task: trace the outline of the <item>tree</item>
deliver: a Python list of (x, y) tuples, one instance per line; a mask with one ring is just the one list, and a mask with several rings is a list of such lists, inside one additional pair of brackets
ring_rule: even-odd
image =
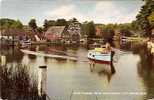
[(152, 28), (152, 24), (151, 24), (149, 19), (148, 19), (150, 15), (154, 12), (154, 1), (152, 0), (143, 0), (145, 1), (145, 5), (142, 6), (140, 11), (138, 15), (136, 16), (137, 20), (136, 21), (139, 27), (143, 32), (144, 37), (145, 36), (147, 36), (151, 37), (152, 31), (151, 32)]
[(148, 18), (149, 22), (153, 29), (154, 27), (154, 11), (153, 11)]
[(88, 38), (94, 38), (96, 36), (95, 32), (96, 34), (95, 26), (93, 21), (89, 22), (87, 24), (87, 30)]
[(57, 21), (55, 23), (56, 26), (67, 26), (67, 21), (64, 19), (57, 19)]
[(47, 31), (48, 27), (48, 20), (45, 19), (44, 21), (43, 28), (44, 31)]
[(88, 35), (87, 32), (88, 32), (87, 29), (87, 23), (89, 22), (85, 21), (82, 25), (81, 23), (81, 36), (83, 37)]
[(13, 28), (22, 29), (23, 27), (22, 23), (18, 20), (16, 21), (13, 23), (12, 23), (11, 27)]
[(124, 36), (130, 37), (132, 34), (130, 30), (128, 29), (122, 29), (121, 28), (120, 33), (122, 33), (123, 37)]
[(104, 27), (103, 30), (103, 35), (102, 33), (103, 38), (109, 42), (112, 42), (114, 34), (115, 34), (114, 29), (113, 29), (109, 27)]
[(37, 29), (36, 19), (35, 21), (35, 19), (31, 19), (29, 23), (28, 22), (29, 27), (31, 27), (35, 33)]
[(38, 33), (43, 33), (43, 28), (42, 27), (38, 27), (37, 29)]
[(20, 28), (20, 31), (23, 27), (23, 25), (19, 20), (15, 20), (6, 18), (1, 18), (0, 21), (0, 29), (2, 32), (2, 34), (8, 35), (12, 33), (13, 30), (19, 30)]
[(44, 20), (43, 31), (47, 31), (48, 28), (52, 26), (55, 26), (56, 25), (56, 21), (54, 20), (45, 20), (47, 19)]

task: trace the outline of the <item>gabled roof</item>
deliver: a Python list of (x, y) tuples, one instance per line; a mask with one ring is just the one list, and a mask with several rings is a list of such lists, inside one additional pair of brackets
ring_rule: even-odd
[(49, 28), (48, 29), (45, 33), (46, 34), (54, 34), (61, 35), (63, 32), (65, 28), (65, 26), (52, 26)]

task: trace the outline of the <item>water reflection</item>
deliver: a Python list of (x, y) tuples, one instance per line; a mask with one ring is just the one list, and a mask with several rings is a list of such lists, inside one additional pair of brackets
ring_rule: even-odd
[(4, 46), (0, 46), (0, 55), (2, 55), (6, 56), (6, 59), (8, 63), (11, 62), (9, 63), (14, 62), (20, 62), (22, 60), (23, 56), (23, 54), (18, 48), (14, 47)]
[[(81, 89), (89, 91), (93, 90), (94, 91), (100, 90), (113, 91), (132, 91), (130, 92), (139, 91), (144, 92), (145, 89), (147, 93), (146, 98), (145, 100), (150, 98), (154, 98), (154, 73), (154, 59), (153, 55), (149, 54), (149, 53), (145, 46), (129, 43), (122, 44), (118, 41), (115, 45), (116, 48), (122, 49), (126, 51), (131, 51), (131, 53), (126, 53), (120, 56), (119, 60), (118, 60), (111, 65), (101, 64), (96, 64), (95, 67), (90, 67), (89, 69), (89, 63), (86, 61), (89, 60), (85, 57), (87, 54), (87, 49), (85, 48), (80, 47), (60, 46), (50, 45), (32, 46), (28, 48), (29, 50), (46, 53), (44, 52), (65, 55), (74, 55), (78, 57), (79, 61), (72, 61), (65, 59), (57, 59), (24, 54), (17, 48), (13, 49), (9, 47), (5, 47), (0, 49), (1, 53), (1, 55), (6, 56), (6, 65), (9, 66), (11, 65), (16, 66), (12, 64), (14, 63), (19, 64), (19, 62), (26, 66), (26, 67), (31, 69), (33, 74), (38, 74), (38, 66), (45, 65), (47, 65), (47, 91), (50, 97), (55, 97), (53, 96), (61, 97), (65, 96), (69, 97), (70, 96), (70, 92), (74, 89)], [(134, 97), (135, 99), (144, 97), (139, 95), (139, 96)], [(2, 84), (1, 86), (4, 88), (9, 85)], [(109, 99), (108, 98), (112, 100), (114, 98), (111, 96), (105, 98)], [(127, 96), (125, 100), (127, 99), (129, 100), (130, 96)], [(120, 100), (121, 97), (119, 96), (117, 100)], [(101, 97), (100, 95), (100, 99), (104, 98), (103, 96)], [(32, 77), (30, 77), (30, 79), (35, 79)], [(128, 80), (132, 80), (129, 83)], [(81, 62), (81, 61), (85, 61), (86, 62)], [(81, 100), (79, 99), (77, 98), (77, 100)], [(6, 91), (9, 93), (11, 92)], [(137, 99), (140, 100), (142, 99)]]
[(154, 55), (151, 54), (146, 47), (146, 46), (144, 43), (143, 45), (139, 45), (134, 48), (134, 53), (137, 54), (137, 52), (140, 56), (140, 60), (141, 58), (140, 62), (139, 62), (137, 67), (139, 76), (141, 77), (146, 88), (147, 96), (146, 94), (145, 100), (154, 98)]
[(99, 76), (106, 76), (108, 81), (109, 82), (110, 82), (112, 75), (116, 73), (114, 72), (116, 72), (114, 67), (113, 64), (114, 63), (108, 64), (103, 64), (95, 63), (95, 65), (93, 66), (90, 65), (90, 71), (94, 73), (98, 73)]

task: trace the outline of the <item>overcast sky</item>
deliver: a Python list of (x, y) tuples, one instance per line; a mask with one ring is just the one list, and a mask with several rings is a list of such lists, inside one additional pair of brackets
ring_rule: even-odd
[(26, 25), (31, 18), (35, 18), (36, 19), (38, 24), (41, 26), (45, 18), (46, 19), (53, 19), (62, 18), (69, 19), (74, 17), (78, 19), (79, 21), (83, 22), (87, 20), (88, 21), (92, 20), (96, 23), (105, 23), (103, 24), (112, 23), (121, 23), (130, 22), (135, 19), (135, 17), (143, 4), (143, 1), (141, 0), (0, 0), (0, 8), (1, 12), (0, 14), (1, 18), (5, 17), (10, 18), (17, 19), (21, 20)]

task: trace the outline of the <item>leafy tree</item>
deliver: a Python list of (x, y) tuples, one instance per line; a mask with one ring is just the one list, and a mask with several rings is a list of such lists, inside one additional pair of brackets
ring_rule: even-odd
[(140, 30), (138, 25), (137, 22), (138, 21), (132, 21), (131, 25), (131, 29), (135, 32), (139, 31)]
[(124, 36), (130, 37), (132, 34), (132, 32), (128, 29), (122, 29), (121, 28), (120, 33), (122, 33), (123, 37)]
[(57, 21), (55, 23), (56, 26), (67, 26), (67, 21), (64, 19), (57, 19)]
[(12, 23), (11, 27), (13, 28), (22, 29), (23, 27), (22, 23), (18, 20), (16, 21), (13, 23)]
[(31, 27), (35, 33), (37, 29), (36, 19), (35, 21), (35, 19), (31, 19), (29, 23), (28, 22), (29, 27)]
[(56, 25), (56, 21), (54, 20), (46, 20), (45, 18), (43, 26), (43, 31), (47, 31), (48, 28), (52, 26), (55, 26)]
[(95, 32), (96, 34), (95, 26), (93, 21), (89, 22), (88, 21), (86, 28), (87, 28), (87, 32), (88, 38), (94, 38), (96, 36)]
[(44, 31), (47, 31), (48, 25), (48, 20), (45, 19), (44, 21), (43, 28)]
[(68, 23), (68, 24), (72, 23), (79, 22), (76, 18), (73, 18), (69, 20)]
[(113, 39), (114, 33), (115, 35), (114, 29), (113, 29), (109, 27), (104, 27), (103, 30), (103, 35), (102, 33), (103, 38), (109, 42), (111, 42)]
[(137, 20), (136, 20), (139, 27), (143, 32), (143, 33), (145, 36), (149, 36), (150, 37), (152, 33), (151, 29), (152, 31), (152, 24), (151, 24), (149, 19), (148, 19), (151, 14), (153, 14), (154, 10), (154, 1), (152, 0), (144, 0), (145, 2), (146, 3), (142, 6), (140, 11), (138, 15), (136, 16)]
[(81, 24), (81, 36), (83, 37), (87, 35), (87, 21), (85, 21), (85, 22)]
[(38, 27), (37, 29), (38, 33), (43, 33), (43, 28), (42, 27)]
[(12, 19), (5, 18), (1, 18), (0, 21), (0, 30), (2, 30), (2, 34), (8, 35), (12, 33), (13, 30), (21, 30), (23, 28), (23, 24), (18, 20), (17, 21)]
[(81, 29), (81, 35), (84, 36), (85, 36), (85, 35), (89, 37), (87, 38), (92, 38), (96, 37), (96, 34), (95, 25), (93, 21), (90, 22), (86, 21), (83, 23), (82, 22)]
[(153, 11), (148, 18), (150, 25), (151, 23), (152, 28), (154, 28), (154, 11)]

